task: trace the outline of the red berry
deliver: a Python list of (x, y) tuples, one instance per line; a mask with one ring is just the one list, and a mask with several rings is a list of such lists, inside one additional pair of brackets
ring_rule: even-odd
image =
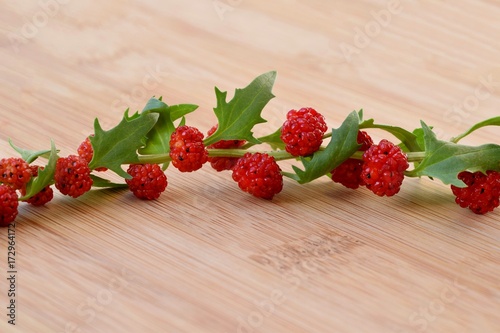
[(168, 184), (166, 176), (158, 164), (131, 164), (126, 172), (134, 178), (125, 180), (133, 194), (140, 199), (149, 200), (157, 199), (166, 188)]
[[(79, 156), (86, 160), (88, 165), (90, 163), (93, 157), (93, 148), (89, 138), (88, 136), (80, 145), (77, 150)], [(100, 167), (95, 169), (97, 171), (107, 171), (107, 168), (103, 167)]]
[[(332, 179), (333, 181), (341, 184), (348, 188), (356, 189), (360, 186), (365, 185), (361, 177), (362, 168), (363, 162), (362, 160), (354, 159), (349, 158), (341, 164), (338, 167), (331, 171)], [(359, 150), (361, 151), (365, 151), (373, 145), (373, 142), (371, 138), (366, 132), (362, 131), (358, 131), (357, 139), (357, 143), (362, 145)]]
[(236, 166), (234, 167), (232, 176), (242, 190), (258, 197), (270, 200), (283, 189), (283, 177), (279, 166), (273, 157), (263, 153), (246, 153), (243, 157), (238, 160)]
[(13, 158), (4, 158), (0, 160), (0, 183), (2, 183), (10, 185), (16, 189), (20, 189), (24, 187), (26, 183), (28, 183), (32, 176), (30, 168), (28, 164), (24, 160), (20, 158)]
[(85, 159), (79, 156), (71, 155), (70, 156), (57, 159), (56, 168), (54, 178), (56, 187), (62, 194), (72, 196), (70, 197), (76, 198), (90, 190), (93, 183), (89, 173), (91, 172)]
[(361, 151), (365, 151), (369, 149), (373, 144), (373, 140), (372, 139), (367, 132), (363, 131), (358, 131), (357, 139), (357, 143), (361, 145), (362, 146), (358, 149)]
[(363, 163), (361, 160), (353, 159), (349, 158), (341, 164), (338, 167), (331, 171), (332, 179), (334, 182), (339, 183), (348, 188), (353, 189), (357, 189), (361, 186), (365, 185), (361, 178), (362, 167)]
[[(28, 203), (33, 205), (34, 206), (42, 206), (49, 202), (53, 199), (53, 191), (51, 187), (47, 186), (44, 188), (39, 192), (27, 200), (25, 201)], [(24, 192), (23, 195), (25, 194)]]
[[(45, 187), (41, 191), (30, 198), (24, 201), (35, 206), (42, 206), (49, 202), (53, 199), (53, 191), (49, 184)], [(39, 167), (37, 166), (32, 165), (30, 167), (33, 177), (39, 176), (38, 175), (38, 171)], [(26, 187), (22, 187), (21, 192), (22, 196), (26, 195)], [(43, 167), (39, 168), (43, 170)]]
[(7, 227), (10, 223), (14, 221), (18, 213), (18, 197), (16, 191), (13, 187), (6, 185), (0, 185), (0, 227)]
[(484, 214), (493, 210), (499, 206), (500, 196), (500, 173), (495, 171), (490, 170), (484, 174), (481, 172), (475, 172), (473, 173), (466, 171), (459, 173), (458, 178), (464, 182), (467, 186), (462, 188), (452, 185), (451, 188), (453, 193), (456, 197), (455, 202), (464, 208), (468, 208), (477, 214)]
[(378, 145), (372, 145), (363, 155), (363, 169), (361, 175), (362, 180), (371, 191), (380, 196), (392, 196), (399, 192), (402, 183), (404, 178), (404, 172), (409, 166), (407, 157), (400, 148), (387, 140), (381, 140)]
[(307, 156), (317, 151), (320, 147), (323, 141), (323, 136), (327, 129), (324, 117), (322, 115), (312, 108), (302, 108), (299, 110), (290, 110), (287, 114), (287, 119), (284, 123), (281, 129), (281, 138), (285, 145), (286, 151), (294, 156)]
[(188, 126), (179, 126), (172, 134), (170, 140), (170, 156), (173, 164), (180, 172), (191, 172), (200, 169), (208, 159), (208, 152), (203, 143), (204, 135), (196, 128)]
[[(226, 157), (209, 157), (208, 160), (213, 168), (219, 172), (225, 170), (232, 170), (237, 162), (238, 158)], [(244, 140), (222, 140), (208, 146), (207, 148), (222, 149), (235, 149), (239, 148), (247, 142)], [(215, 125), (208, 131), (207, 136), (212, 135), (217, 129), (218, 125)]]

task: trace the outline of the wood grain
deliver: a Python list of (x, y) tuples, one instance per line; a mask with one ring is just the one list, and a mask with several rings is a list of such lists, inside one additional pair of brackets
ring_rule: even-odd
[[(22, 205), (16, 227), (17, 315), (15, 327), (7, 323), (7, 230), (1, 230), (1, 332), (498, 332), (500, 328), (500, 213), (478, 217), (457, 206), (448, 188), (438, 181), (407, 179), (396, 198), (377, 198), (365, 190), (349, 191), (323, 178), (304, 186), (286, 180), (284, 191), (271, 202), (259, 200), (240, 192), (227, 173), (217, 173), (206, 167), (195, 173), (184, 175), (171, 168), (166, 172), (170, 183), (166, 194), (155, 202), (141, 202), (126, 192), (114, 190), (95, 191), (75, 200), (58, 195), (46, 208), (37, 209)], [(230, 92), (247, 84), (254, 77), (269, 70), (279, 71), (273, 99), (263, 114), (269, 122), (258, 126), (257, 135), (279, 127), (287, 110), (311, 105), (324, 114), (333, 128), (352, 110), (363, 108), (366, 116), (381, 122), (415, 129), (422, 119), (434, 127), (439, 136), (446, 139), (464, 130), (473, 122), (497, 115), (500, 102), (500, 23), (500, 5), (494, 1), (296, 1), (96, 1), (3, 1), (0, 5), (0, 150), (2, 157), (14, 154), (6, 141), (10, 137), (17, 145), (33, 149), (47, 148), (52, 137), (63, 155), (72, 154), (91, 129), (96, 116), (107, 129), (118, 122), (125, 107), (140, 109), (150, 96), (163, 96), (168, 104), (193, 103), (201, 106), (196, 116), (188, 116), (188, 123), (206, 132), (214, 122), (214, 86)], [(485, 128), (464, 141), (469, 144), (498, 142), (498, 128)], [(371, 134), (378, 140), (383, 134), (375, 131)]]

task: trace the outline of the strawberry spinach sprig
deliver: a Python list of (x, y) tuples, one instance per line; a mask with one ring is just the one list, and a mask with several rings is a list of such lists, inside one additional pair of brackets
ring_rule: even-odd
[[(408, 130), (394, 125), (380, 124), (371, 119), (364, 119), (363, 110), (350, 112), (338, 126), (329, 128), (323, 115), (310, 107), (291, 110), (285, 115), (281, 126), (258, 138), (254, 134), (255, 127), (266, 122), (263, 115), (266, 105), (275, 97), (272, 91), (277, 73), (273, 71), (260, 75), (244, 88), (236, 89), (229, 102), (226, 93), (215, 87), (216, 105), (213, 110), (218, 122), (204, 134), (198, 129), (187, 124), (199, 107), (192, 104), (169, 105), (161, 98), (152, 97), (142, 110), (131, 114), (128, 108), (114, 128), (103, 129), (99, 120), (95, 119), (93, 133), (77, 148), (77, 154), (62, 157), (52, 141), (50, 149), (34, 151), (20, 148), (9, 142), (21, 157), (0, 159), (0, 216), (0, 225), (7, 225), (15, 219), (19, 200), (43, 206), (52, 199), (52, 186), (67, 196), (80, 197), (92, 187), (127, 187), (140, 199), (157, 199), (167, 186), (166, 170), (173, 168), (186, 173), (197, 171), (208, 161), (215, 170), (228, 172), (242, 190), (258, 197), (270, 199), (283, 190), (283, 176), (304, 185), (324, 176), (349, 188), (365, 187), (379, 196), (391, 196), (398, 193), (404, 179), (410, 177), (430, 177), (450, 186), (458, 204), (482, 215), (500, 205), (500, 145), (493, 143), (477, 146), (469, 146), (458, 143), (461, 139), (486, 126), (500, 126), (500, 117), (491, 118), (473, 125), (466, 131), (447, 141), (438, 139), (432, 128), (422, 121), (419, 128)], [(386, 139), (374, 144), (368, 133), (372, 129), (385, 131), (394, 142)], [(112, 172), (123, 178), (124, 182), (113, 183), (102, 176), (103, 171)], [(285, 172), (279, 164), (288, 159), (292, 169)], [(42, 166), (35, 164), (39, 157), (48, 161)]]

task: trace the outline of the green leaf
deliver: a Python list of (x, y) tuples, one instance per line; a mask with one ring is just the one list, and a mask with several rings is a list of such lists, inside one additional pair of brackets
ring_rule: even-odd
[(184, 117), (182, 117), (180, 121), (179, 122), (179, 123), (176, 127), (184, 126), (186, 123), (186, 118)]
[[(424, 148), (425, 146), (425, 132), (423, 128), (418, 128), (411, 132), (415, 135), (417, 143), (419, 147)], [(432, 127), (429, 128), (432, 129)]]
[(274, 150), (284, 150), (285, 148), (285, 144), (282, 140), (280, 136), (281, 136), (281, 128), (280, 128), (273, 133), (259, 138), (258, 139), (260, 142), (269, 144), (272, 148)]
[(26, 189), (26, 194), (18, 200), (26, 200), (38, 193), (47, 186), (53, 183), (54, 176), (56, 167), (56, 163), (58, 159), (57, 151), (54, 143), (51, 139), (51, 148), (49, 158), (47, 164), (43, 169), (39, 168), (37, 177), (32, 178), (28, 183)]
[(174, 121), (194, 111), (198, 108), (198, 106), (193, 104), (178, 104), (180, 105), (175, 105), (169, 106), (170, 118), (171, 116), (172, 121)]
[(480, 122), (474, 125), (465, 132), (455, 137), (450, 140), (451, 142), (458, 143), (458, 141), (462, 139), (476, 130), (487, 126), (500, 126), (500, 117), (495, 117)]
[(159, 109), (156, 111), (149, 111), (158, 115), (158, 119), (155, 124), (153, 128), (147, 133), (147, 141), (145, 146), (139, 149), (139, 153), (144, 155), (151, 154), (168, 154), (170, 150), (169, 142), (171, 134), (175, 131), (175, 127), (170, 117), (169, 107), (165, 107), (167, 108)]
[(218, 129), (209, 137), (205, 139), (204, 144), (209, 145), (222, 140), (245, 140), (251, 143), (260, 143), (253, 135), (252, 129), (256, 124), (266, 122), (261, 116), (261, 112), (265, 106), (274, 96), (271, 91), (276, 77), (276, 72), (272, 71), (261, 75), (255, 79), (246, 87), (242, 89), (236, 89), (233, 99), (228, 103), (226, 102), (227, 92), (222, 92), (216, 87), (215, 89), (217, 102), (217, 106), (214, 111), (218, 120)]
[(359, 115), (354, 111), (352, 111), (338, 129), (333, 129), (331, 139), (329, 143), (324, 150), (315, 152), (311, 159), (302, 157), (301, 160), (306, 170), (302, 170), (295, 166), (293, 168), (298, 177), (298, 182), (302, 184), (309, 182), (326, 174), (338, 166), (356, 152), (360, 146), (357, 142), (357, 138), (359, 121)]
[(169, 112), (171, 121), (174, 121), (196, 110), (199, 106), (192, 104), (185, 104), (173, 105), (169, 106), (163, 102), (161, 97), (159, 98), (152, 97), (146, 104), (141, 113), (156, 112), (164, 112), (166, 109)]
[(409, 176), (427, 176), (440, 179), (445, 184), (450, 184), (461, 187), (466, 186), (463, 182), (457, 178), (458, 174), (463, 171), (468, 171), (473, 172), (480, 171), (484, 173), (488, 170), (500, 171), (500, 146), (493, 144), (487, 144), (479, 146), (468, 146), (446, 141), (438, 140), (434, 132), (423, 122), (421, 122), (424, 133), (425, 145), (426, 150), (424, 158), (416, 168), (408, 173)]
[[(405, 150), (414, 152), (423, 151), (423, 147), (420, 146), (417, 140), (417, 136), (414, 134), (400, 127), (395, 126), (383, 125), (374, 123), (374, 119), (366, 120), (359, 124), (359, 129), (372, 128), (376, 128), (384, 130), (390, 133), (400, 140), (404, 147), (401, 147)], [(360, 117), (362, 117), (362, 109), (360, 112)]]
[(360, 124), (361, 122), (362, 124), (363, 120), (364, 113), (363, 109), (361, 109), (357, 112), (358, 114)]
[(102, 178), (98, 176), (91, 174), (90, 177), (92, 178), (93, 182), (92, 187), (107, 188), (126, 188), (129, 186), (125, 183), (115, 183), (110, 181), (110, 180)]
[(282, 175), (298, 182), (300, 181), (300, 180), (299, 176), (295, 173), (288, 172), (282, 171), (281, 173)]
[(161, 97), (159, 98), (151, 97), (153, 98), (150, 98), (143, 109), (141, 113), (146, 113), (150, 111), (156, 111), (164, 109), (168, 107), (168, 105), (167, 104), (163, 102)]
[(138, 159), (137, 150), (146, 144), (146, 135), (152, 129), (159, 117), (158, 113), (148, 113), (136, 115), (129, 117), (126, 111), (123, 118), (117, 126), (107, 131), (102, 129), (98, 119), (94, 121), (94, 136), (90, 138), (94, 152), (93, 158), (89, 165), (92, 170), (98, 167), (105, 167), (113, 171), (124, 178), (129, 179), (131, 176), (122, 169), (121, 164), (138, 163)]
[[(198, 106), (190, 104), (184, 104), (169, 106), (160, 99), (151, 98), (146, 105), (141, 114), (153, 113), (157, 113), (159, 117), (153, 128), (148, 132), (145, 146), (137, 151), (143, 155), (166, 154), (170, 153), (170, 138), (176, 127), (173, 122), (181, 117), (180, 126), (185, 123), (185, 115), (196, 110)], [(163, 164), (162, 169), (165, 170), (168, 168), (169, 162)]]
[(48, 158), (51, 152), (51, 149), (36, 151), (23, 149), (18, 147), (14, 145), (10, 138), (9, 143), (12, 148), (18, 152), (21, 156), (21, 158), (29, 164), (30, 164), (34, 161), (39, 157), (41, 157)]
[(158, 113), (159, 117), (155, 125), (147, 135), (148, 140), (145, 147), (141, 148), (139, 151), (140, 154), (168, 154), (170, 149), (169, 144), (171, 134), (176, 130), (173, 121), (180, 118), (184, 119), (185, 115), (196, 110), (198, 106), (190, 104), (184, 104), (169, 106), (160, 99), (151, 98), (147, 103), (141, 114), (154, 113)]

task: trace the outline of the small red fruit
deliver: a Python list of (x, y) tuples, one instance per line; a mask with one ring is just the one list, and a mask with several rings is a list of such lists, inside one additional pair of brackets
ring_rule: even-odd
[(362, 180), (372, 192), (379, 196), (392, 196), (399, 192), (401, 186), (404, 179), (404, 172), (409, 166), (406, 154), (404, 154), (400, 148), (387, 140), (383, 139), (378, 145), (372, 145), (363, 155), (363, 169), (361, 173)]
[(62, 194), (72, 196), (70, 197), (76, 198), (90, 190), (93, 183), (89, 173), (91, 172), (85, 159), (76, 155), (70, 155), (67, 157), (62, 157), (57, 160), (54, 178), (56, 187)]
[(282, 126), (281, 131), (281, 138), (285, 145), (286, 151), (294, 156), (306, 156), (314, 153), (319, 149), (323, 141), (323, 136), (327, 129), (327, 126), (324, 117), (313, 108), (302, 108), (299, 110), (290, 110), (287, 114), (287, 119)]
[[(35, 206), (42, 206), (49, 202), (53, 199), (53, 191), (49, 184), (38, 193), (28, 199), (24, 201)], [(38, 175), (38, 171), (39, 167), (37, 166), (31, 165), (30, 167), (33, 177), (37, 177)], [(22, 187), (21, 192), (22, 196), (26, 195), (26, 187)], [(43, 167), (39, 168), (43, 170)]]
[[(209, 157), (208, 160), (213, 168), (219, 172), (225, 170), (232, 170), (237, 162), (238, 158), (230, 157)], [(235, 149), (239, 148), (247, 142), (244, 140), (222, 140), (208, 146), (207, 148), (222, 149)], [(215, 125), (208, 131), (207, 136), (212, 135), (217, 129), (219, 125)]]
[(200, 169), (208, 159), (208, 152), (203, 143), (204, 135), (196, 128), (184, 125), (177, 128), (172, 134), (170, 140), (170, 156), (173, 164), (180, 172), (191, 172)]
[(451, 188), (453, 193), (456, 197), (455, 202), (464, 208), (468, 208), (477, 214), (485, 214), (488, 212), (492, 211), (499, 206), (500, 198), (500, 173), (495, 171), (490, 170), (484, 174), (481, 172), (475, 172), (473, 173), (466, 171), (459, 173), (458, 178), (464, 182), (467, 186), (462, 188), (452, 185)]
[(127, 179), (125, 180), (133, 194), (140, 199), (149, 200), (157, 199), (166, 188), (168, 184), (166, 176), (158, 164), (131, 164), (126, 172), (131, 175), (133, 179)]
[(262, 198), (270, 200), (283, 189), (283, 177), (279, 166), (273, 157), (263, 153), (246, 153), (243, 157), (239, 159), (233, 170), (232, 178), (237, 182), (240, 189), (253, 195)]
[(0, 160), (0, 183), (8, 184), (16, 189), (20, 189), (24, 187), (28, 183), (32, 176), (30, 166), (23, 159), (11, 157), (12, 158), (4, 158)]
[(10, 223), (14, 221), (18, 213), (18, 197), (15, 189), (8, 185), (0, 185), (0, 227), (7, 227)]

